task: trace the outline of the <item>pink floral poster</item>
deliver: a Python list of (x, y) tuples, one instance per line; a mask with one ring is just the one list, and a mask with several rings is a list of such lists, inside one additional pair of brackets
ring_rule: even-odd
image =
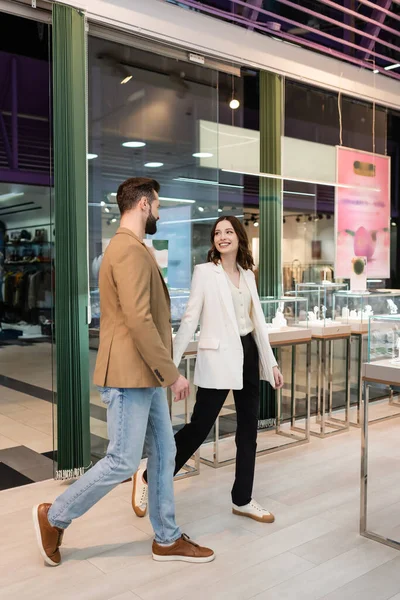
[(365, 257), (367, 261), (367, 278), (386, 278), (390, 276), (390, 158), (385, 156), (366, 153), (351, 149), (341, 147), (337, 147), (337, 178), (335, 220), (336, 236), (335, 278), (350, 278), (353, 270), (353, 265), (355, 257)]

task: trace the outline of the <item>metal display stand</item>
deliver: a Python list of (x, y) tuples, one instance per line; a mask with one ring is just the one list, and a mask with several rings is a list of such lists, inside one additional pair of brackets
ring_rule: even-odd
[(400, 540), (394, 540), (369, 530), (368, 525), (367, 513), (368, 505), (368, 428), (371, 423), (368, 416), (369, 406), (369, 392), (370, 384), (373, 383), (387, 386), (391, 390), (392, 386), (400, 386), (400, 368), (391, 365), (388, 359), (371, 363), (365, 363), (363, 366), (363, 373), (364, 395), (362, 401), (362, 425), (361, 464), (360, 533), (362, 536), (394, 548), (400, 551)]
[[(350, 378), (351, 356), (351, 327), (347, 325), (333, 323), (328, 326), (323, 328), (313, 329), (312, 340), (317, 342), (317, 382), (316, 389), (317, 395), (316, 418), (316, 429), (313, 430), (312, 425), (310, 431), (311, 435), (321, 438), (339, 434), (349, 430), (350, 426)], [(346, 377), (344, 419), (340, 418), (333, 406), (333, 344), (339, 340), (344, 340), (346, 343)]]
[[(310, 439), (310, 395), (311, 373), (311, 330), (300, 327), (289, 327), (281, 331), (270, 333), (269, 338), (271, 347), (278, 350), (278, 363), (283, 348), (288, 347), (292, 348), (291, 357), (292, 378), (291, 383), (291, 411), (289, 426), (285, 432), (283, 427), (285, 423), (282, 417), (282, 390), (277, 391), (277, 413), (275, 429), (274, 433), (278, 436), (290, 439), (287, 443), (277, 444), (272, 447), (257, 450), (257, 456), (261, 456), (307, 443)], [(200, 461), (209, 466), (216, 468), (235, 463), (236, 458), (232, 457), (222, 460), (220, 444), (228, 437), (233, 440), (233, 434), (224, 437), (220, 436), (220, 417), (218, 417), (215, 424), (213, 441), (205, 444), (201, 449)], [(296, 373), (297, 357), (297, 349), (302, 346), (306, 348), (305, 357), (306, 390), (305, 395), (305, 415), (300, 418), (297, 414)], [(213, 446), (212, 459), (204, 456), (204, 448), (212, 444)], [(263, 435), (271, 435), (271, 430), (260, 431), (258, 435), (258, 446)], [(304, 421), (303, 429), (298, 424), (299, 420)]]

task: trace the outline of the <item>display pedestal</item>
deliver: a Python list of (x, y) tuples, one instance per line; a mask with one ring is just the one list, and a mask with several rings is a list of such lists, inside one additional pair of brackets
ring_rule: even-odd
[[(311, 435), (323, 438), (348, 431), (350, 426), (349, 418), (350, 412), (350, 376), (351, 354), (350, 333), (352, 328), (348, 325), (332, 322), (324, 325), (322, 321), (320, 326), (317, 321), (316, 327), (311, 321), (312, 339), (317, 343), (317, 357), (316, 371), (317, 375), (316, 390), (316, 415), (311, 418), (310, 429)], [(344, 340), (346, 344), (345, 362), (346, 376), (344, 411), (343, 419), (341, 417), (341, 409), (334, 409), (333, 404), (333, 344), (339, 340)]]
[[(395, 387), (400, 387), (400, 366), (394, 366), (390, 359), (387, 359), (363, 364), (363, 373), (364, 393), (362, 405), (362, 436), (361, 459), (361, 493), (360, 516), (360, 534), (365, 537), (400, 550), (400, 537), (398, 534), (398, 539), (393, 539), (387, 535), (383, 535), (368, 529), (368, 486), (372, 484), (369, 480), (369, 426), (371, 422), (369, 418), (369, 414), (370, 404), (369, 399), (370, 387), (375, 384), (383, 385), (390, 388)], [(397, 471), (397, 460), (398, 454), (397, 445), (397, 435), (393, 437), (394, 445), (392, 453), (388, 454), (384, 459), (393, 461), (394, 475)], [(374, 502), (376, 503), (377, 490), (370, 492), (374, 494)], [(397, 521), (394, 521), (392, 526), (387, 529), (396, 528)], [(381, 489), (381, 481), (379, 481), (379, 489)], [(389, 502), (395, 503), (394, 498)]]
[[(283, 411), (283, 390), (278, 390), (277, 395), (277, 415), (275, 425), (269, 429), (259, 431), (257, 441), (257, 456), (260, 456), (309, 442), (310, 436), (310, 392), (311, 370), (311, 330), (299, 327), (285, 327), (279, 331), (269, 332), (270, 345), (278, 351), (278, 360), (280, 364), (281, 354), (284, 349), (288, 348), (291, 355), (291, 381), (284, 389), (290, 389), (289, 411)], [(236, 457), (236, 449), (234, 441), (234, 426), (231, 432), (226, 434), (222, 433), (221, 420), (225, 418), (235, 420), (235, 410), (229, 406), (224, 406), (214, 426), (212, 440), (202, 445), (200, 459), (205, 464), (217, 468), (235, 463)], [(305, 380), (297, 387), (296, 382), (298, 371), (297, 367), (298, 353), (303, 349), (305, 368), (299, 372), (305, 373)]]

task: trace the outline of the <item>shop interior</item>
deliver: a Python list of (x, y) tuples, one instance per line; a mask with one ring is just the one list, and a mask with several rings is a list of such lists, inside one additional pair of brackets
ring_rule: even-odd
[[(100, 314), (98, 277), (102, 256), (119, 223), (116, 193), (119, 183), (132, 175), (154, 177), (161, 183), (161, 217), (157, 235), (149, 241), (171, 292), (173, 329), (177, 330), (187, 302), (193, 266), (206, 260), (212, 222), (222, 214), (233, 214), (242, 220), (248, 233), (257, 269), (259, 265), (260, 231), (260, 133), (259, 72), (222, 63), (201, 65), (188, 62), (185, 52), (149, 45), (144, 50), (141, 41), (110, 41), (97, 32), (88, 37), (88, 116), (89, 246), (88, 255), (91, 314), (89, 330), (90, 364), (93, 373), (98, 343)], [(1, 109), (7, 135), (0, 135), (0, 247), (2, 282), (0, 346), (0, 468), (8, 472), (7, 487), (51, 477), (57, 446), (55, 437), (56, 399), (54, 348), (54, 212), (56, 204), (52, 189), (51, 107), (49, 103), (50, 29), (40, 24), (22, 20), (28, 44), (2, 41), (1, 52), (7, 53), (6, 71), (0, 76), (9, 83)], [(368, 290), (400, 289), (398, 262), (400, 254), (399, 218), (400, 118), (394, 111), (289, 80), (285, 81), (284, 135), (282, 141), (282, 280), (283, 316), (294, 326), (326, 301), (327, 319), (333, 319), (334, 296), (320, 300), (298, 290), (306, 284), (336, 283), (346, 286), (349, 282), (335, 274), (336, 145), (391, 156), (391, 216), (387, 236), (391, 254), (391, 270), (387, 278), (369, 278)], [(330, 381), (329, 399), (339, 425), (327, 431), (340, 433), (343, 419), (359, 426), (359, 393), (358, 368), (362, 351), (365, 358), (369, 348), (352, 343), (350, 362), (350, 406), (347, 410), (347, 337), (323, 348), (314, 339), (311, 343), (312, 361), (321, 360), (326, 351), (332, 364), (326, 374), (313, 368), (307, 380), (307, 341), (296, 349), (297, 371), (291, 345), (278, 348), (286, 384), (278, 403), (283, 436), (276, 436), (276, 413), (260, 437), (261, 452), (306, 441), (308, 402), (310, 406), (310, 430), (320, 434), (318, 389), (325, 377)], [(90, 422), (92, 461), (102, 457), (108, 445), (106, 411), (93, 385), (90, 397)], [(234, 450), (235, 412), (229, 397), (219, 420), (220, 462), (229, 461)], [(186, 407), (172, 406), (173, 427), (177, 430), (190, 415), (195, 393)], [(32, 73), (40, 74), (42, 93), (33, 99), (22, 87)], [(278, 299), (263, 299), (267, 322), (275, 318), (281, 309)], [(215, 429), (202, 453), (204, 461), (215, 461)], [(296, 397), (296, 425), (301, 431), (293, 435), (293, 393)], [(193, 361), (182, 362), (182, 372), (192, 373)], [(300, 309), (296, 296), (308, 299), (308, 309)], [(18, 135), (17, 158), (14, 150), (15, 131)], [(374, 311), (388, 308), (384, 300)], [(400, 311), (396, 295), (392, 298)]]
[[(49, 27), (26, 19), (2, 14), (1, 22), (0, 61), (1, 96), (0, 101), (0, 359), (0, 489), (48, 479), (53, 476), (53, 436), (55, 376), (53, 358), (54, 291), (54, 200), (52, 190), (51, 144), (51, 113), (49, 99), (50, 73)], [(18, 39), (5, 35), (6, 28), (18, 27), (21, 34)], [(29, 93), (33, 86), (41, 91), (37, 94)]]

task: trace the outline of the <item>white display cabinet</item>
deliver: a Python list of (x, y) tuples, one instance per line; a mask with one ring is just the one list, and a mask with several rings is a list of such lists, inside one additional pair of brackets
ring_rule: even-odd
[(264, 314), (269, 333), (270, 342), (274, 343), (295, 341), (304, 338), (304, 328), (308, 321), (308, 302), (306, 298), (293, 296), (285, 296), (280, 298), (262, 297), (260, 300)]
[[(382, 428), (370, 429), (373, 423), (400, 417), (400, 404), (397, 399), (400, 388), (400, 314), (371, 316), (369, 320), (368, 347), (368, 362), (363, 365), (363, 376), (364, 390), (362, 408), (361, 494), (360, 534), (365, 537), (400, 550), (400, 530), (397, 519), (397, 513), (392, 509), (397, 507), (400, 501), (400, 490), (397, 480), (400, 464), (400, 458), (398, 450), (398, 422), (385, 427), (385, 441), (382, 440)], [(386, 399), (373, 400), (371, 393), (377, 388), (386, 389)], [(378, 512), (376, 507), (379, 503), (380, 508)]]
[(368, 333), (369, 318), (375, 316), (395, 315), (400, 314), (400, 290), (396, 291), (380, 292), (353, 292), (345, 290), (334, 294), (333, 303), (333, 311), (336, 316), (336, 320), (351, 325), (352, 333)]
[(336, 317), (341, 315), (334, 309), (335, 303), (334, 298), (336, 293), (340, 291), (348, 291), (348, 285), (328, 282), (323, 282), (319, 284), (312, 283), (296, 284), (296, 296), (306, 298), (308, 303), (308, 317), (307, 321), (300, 321), (299, 326), (307, 327), (311, 328), (314, 337), (322, 337), (350, 333), (350, 328), (345, 319), (341, 318), (339, 322)]
[(190, 294), (190, 289), (171, 289), (169, 290), (171, 302), (171, 320), (172, 326), (174, 333), (177, 333), (181, 321), (186, 309), (188, 302)]

